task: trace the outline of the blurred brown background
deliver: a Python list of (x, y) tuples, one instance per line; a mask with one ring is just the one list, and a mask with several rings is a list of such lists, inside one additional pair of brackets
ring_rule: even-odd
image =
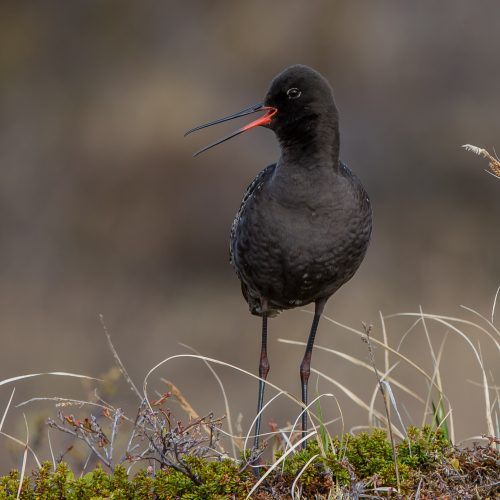
[[(327, 314), (358, 329), (363, 321), (375, 324), (375, 335), (380, 336), (379, 312), (424, 311), (464, 316), (458, 305), (465, 304), (488, 316), (500, 278), (500, 182), (482, 171), (486, 162), (459, 148), (464, 143), (500, 148), (500, 4), (495, 0), (476, 2), (316, 1), (238, 2), (206, 1), (158, 1), (94, 1), (2, 2), (0, 8), (0, 380), (25, 373), (59, 370), (98, 376), (113, 366), (98, 317), (101, 312), (125, 364), (138, 385), (149, 368), (167, 356), (187, 351), (177, 344), (183, 342), (210, 356), (257, 371), (260, 321), (249, 315), (228, 259), (228, 231), (245, 188), (259, 170), (276, 159), (279, 152), (271, 132), (262, 129), (242, 136), (193, 160), (190, 154), (237, 125), (224, 126), (184, 139), (183, 132), (194, 125), (233, 112), (261, 100), (272, 77), (288, 65), (299, 62), (316, 68), (331, 81), (341, 113), (341, 158), (360, 176), (372, 198), (375, 218), (373, 241), (366, 260), (355, 278), (328, 303)], [(485, 432), (481, 392), (466, 380), (480, 381), (477, 365), (462, 341), (450, 337), (443, 360), (444, 384), (454, 403), (458, 438)], [(305, 341), (311, 317), (297, 309), (271, 321), (270, 380), (297, 395), (302, 348), (276, 343), (278, 336)], [(220, 392), (201, 362), (177, 360), (158, 373), (175, 381), (199, 412), (224, 413)], [(369, 400), (373, 387), (373, 376), (319, 352), (312, 363)], [(81, 383), (48, 377), (17, 383), (14, 403), (33, 396), (82, 397)], [(234, 415), (242, 411), (245, 431), (254, 414), (256, 382), (219, 368), (228, 389)], [(317, 342), (367, 359), (366, 346), (336, 327), (323, 321)], [(408, 339), (408, 351), (425, 366), (431, 366), (423, 335)], [(10, 409), (5, 428), (20, 438), (25, 434), (20, 409)], [(282, 425), (297, 412), (287, 403), (277, 403), (268, 414)], [(0, 439), (4, 467), (20, 461), (21, 450)], [(347, 427), (366, 423), (366, 414), (345, 401)], [(483, 354), (498, 376), (498, 356), (485, 340)], [(55, 415), (52, 405), (37, 404), (23, 410), (28, 414)], [(131, 406), (134, 398), (123, 384), (113, 402)], [(409, 369), (400, 376), (415, 381), (414, 388), (425, 395), (427, 386)], [(388, 325), (395, 345), (409, 322)], [(0, 387), (0, 415), (8, 400), (12, 385)]]

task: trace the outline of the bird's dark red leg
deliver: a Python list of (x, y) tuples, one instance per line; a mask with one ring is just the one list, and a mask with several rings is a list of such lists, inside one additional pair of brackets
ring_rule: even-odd
[[(302, 402), (307, 406), (308, 398), (308, 382), (310, 374), (310, 366), (315, 337), (319, 321), (327, 300), (328, 299), (321, 299), (315, 302), (315, 312), (304, 356), (300, 367), (300, 371), (302, 394)], [(302, 437), (305, 437), (307, 433), (307, 413), (305, 410), (302, 416)], [(307, 444), (305, 440), (302, 445), (302, 448), (305, 448)]]
[(263, 405), (265, 384), (266, 379), (270, 368), (267, 356), (267, 322), (268, 318), (267, 307), (267, 301), (262, 300), (262, 333), (261, 352), (259, 366), (259, 377), (263, 380), (259, 380), (258, 400), (257, 411), (257, 419), (255, 429), (254, 448), (258, 448), (259, 444), (259, 437), (261, 422), (261, 413)]

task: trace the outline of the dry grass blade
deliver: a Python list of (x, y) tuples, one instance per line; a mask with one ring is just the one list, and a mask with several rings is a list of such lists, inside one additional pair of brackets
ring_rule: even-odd
[(108, 345), (112, 353), (118, 367), (124, 378), (130, 386), (132, 391), (135, 392), (139, 399), (142, 400), (142, 396), (140, 392), (135, 385), (125, 368), (111, 340), (111, 337), (107, 328), (104, 322), (104, 318), (102, 314), (99, 315), (101, 324), (107, 340)]
[(386, 392), (389, 396), (389, 398), (398, 418), (400, 424), (405, 434), (406, 439), (409, 439), (408, 438), (401, 414), (400, 414), (396, 399), (392, 390), (392, 388), (389, 382), (382, 380), (381, 382), (384, 387)]
[(452, 413), (452, 409), (449, 409), (447, 413), (445, 415), (444, 414), (442, 418), (438, 423), (437, 421), (437, 426), (438, 428), (442, 428), (442, 427), (445, 423), (448, 418)]
[[(471, 321), (460, 318), (448, 316), (425, 313), (423, 316), (428, 319), (447, 321), (470, 326), (474, 328), (487, 335), (490, 340), (494, 343), (496, 348), (500, 351), (500, 344), (492, 334), (492, 333), (480, 325)], [(391, 319), (393, 318), (406, 316), (409, 317), (422, 317), (421, 313), (403, 312), (404, 313), (399, 313), (391, 314), (384, 317), (387, 319)]]
[[(282, 436), (285, 442), (288, 442), (289, 440), (285, 433), (289, 433), (292, 428), (293, 424), (290, 424), (278, 429), (274, 431), (262, 432), (258, 435), (262, 438), (270, 438), (278, 435)], [(226, 431), (220, 428), (220, 433), (229, 438), (243, 440), (242, 435), (237, 434), (233, 435)], [(336, 417), (324, 422), (324, 426), (326, 427), (339, 421), (340, 419), (342, 422), (342, 417)], [(249, 431), (245, 436), (247, 442), (252, 439), (256, 436)], [(269, 400), (273, 402), (275, 398), (283, 393), (279, 393)], [(242, 443), (241, 449), (244, 450), (245, 448)], [(251, 431), (252, 426), (251, 424), (250, 429)]]
[[(452, 331), (456, 333), (467, 343), (474, 355), (479, 365), (483, 379), (484, 395), (486, 411), (486, 420), (489, 435), (494, 435), (494, 429), (492, 417), (490, 410), (490, 401), (489, 386), (485, 369), (480, 354), (467, 335), (454, 325), (446, 320), (442, 316), (429, 314), (409, 313), (400, 313), (391, 316), (393, 317), (404, 316), (414, 316), (418, 315), (435, 321), (444, 325)], [(495, 346), (499, 347), (497, 342), (494, 340)], [(481, 329), (477, 324), (476, 326)]]
[[(225, 389), (224, 385), (221, 379), (209, 362), (205, 362), (205, 364), (216, 380), (218, 384), (222, 394), (224, 402), (227, 419), (227, 423), (230, 434), (234, 434), (230, 409), (229, 402)], [(233, 456), (236, 460), (237, 457), (235, 441), (231, 439), (231, 444)], [(200, 355), (201, 353), (197, 351), (193, 348), (185, 344), (181, 343), (180, 345), (190, 350), (195, 354)]]
[[(433, 361), (434, 367), (432, 378), (434, 381), (439, 373), (439, 368), (441, 363), (441, 359), (444, 351), (444, 347), (448, 336), (448, 332), (446, 332), (438, 352), (437, 358)], [(426, 418), (429, 413), (432, 403), (432, 386), (430, 386), (428, 391), (427, 398), (424, 415), (422, 421), (422, 427), (425, 423)], [(449, 411), (450, 419), (450, 438), (452, 442), (455, 442), (454, 426), (451, 407)], [(441, 407), (443, 399), (447, 399), (442, 389), (439, 393), (439, 397), (437, 407)], [(438, 382), (438, 386), (441, 387), (441, 382)]]
[(53, 471), (57, 470), (56, 469), (56, 462), (53, 450), (50, 434), (50, 427), (47, 431), (47, 436), (49, 448), (53, 465)]
[(500, 291), (500, 287), (498, 287), (498, 288), (495, 295), (492, 308), (491, 317), (491, 323), (494, 324), (494, 318), (496, 307), (497, 301)]
[[(382, 330), (382, 334), (383, 342), (385, 345), (389, 345), (387, 332), (384, 317), (381, 310), (380, 312), (379, 310), (379, 316), (381, 324)], [(389, 358), (389, 354), (390, 354), (388, 350), (384, 350), (384, 368), (386, 375), (389, 371), (389, 365), (390, 367)]]
[[(89, 463), (93, 455), (93, 453), (94, 452), (90, 451), (84, 464), (80, 473), (80, 477), (83, 477), (87, 469)], [(127, 474), (129, 474), (130, 470), (130, 469), (134, 464), (127, 470)]]
[(470, 144), (465, 144), (461, 146), (467, 151), (471, 152), (479, 156), (481, 156), (488, 159), (490, 158), (490, 154), (484, 149)]
[(82, 379), (98, 381), (102, 381), (102, 379), (97, 378), (84, 375), (77, 374), (65, 372), (45, 372), (43, 373), (37, 373), (22, 375), (6, 379), (0, 381), (0, 386), (6, 385), (6, 384), (30, 378), (48, 375), (55, 376), (60, 376), (77, 378)]
[(263, 380), (267, 386), (272, 388), (279, 392), (282, 392), (286, 397), (299, 406), (303, 408), (303, 403), (286, 391), (285, 391), (271, 382), (262, 379), (256, 375), (248, 371), (229, 363), (205, 356), (192, 354), (179, 354), (177, 355), (173, 355), (162, 360), (149, 370), (144, 379), (143, 384), (143, 393), (146, 404), (150, 405), (148, 395), (148, 385), (149, 379), (154, 372), (162, 366), (173, 360), (185, 358), (196, 359), (209, 362), (218, 365), (227, 367), (257, 380)]
[(109, 405), (104, 405), (99, 403), (73, 399), (57, 397), (34, 397), (20, 403), (16, 405), (16, 409), (17, 408), (27, 405), (33, 402), (44, 401), (51, 401), (56, 403), (55, 407), (60, 407), (75, 406), (79, 407), (88, 406), (93, 406), (98, 407), (104, 410), (109, 409), (114, 411), (114, 408)]
[(316, 431), (312, 431), (303, 437), (299, 440), (278, 459), (263, 475), (255, 484), (247, 495), (245, 500), (248, 500), (252, 495), (266, 479), (268, 475), (272, 473), (278, 466), (282, 462), (296, 449), (304, 442), (316, 434)]
[[(390, 439), (397, 487), (398, 494), (401, 489), (398, 464), (397, 459), (397, 453), (394, 440), (393, 429), (393, 425), (391, 419), (390, 408), (387, 399), (387, 395), (386, 388), (383, 383), (378, 371), (375, 360), (375, 357), (370, 335), (372, 329), (371, 325), (364, 325), (365, 333), (365, 341), (367, 345), (370, 359), (380, 390), (383, 399), (387, 420), (387, 428)], [(405, 427), (402, 425), (403, 431)]]
[[(470, 379), (466, 379), (467, 382), (474, 386), (483, 388), (483, 384)], [(489, 388), (493, 391), (498, 391), (500, 390), (500, 386), (496, 385), (491, 385), (490, 383)]]
[(20, 498), (25, 474), (27, 458), (28, 449), (29, 441), (29, 428), (25, 414), (23, 413), (26, 429), (26, 437), (25, 448), (24, 450), (21, 471), (19, 481), (19, 485), (16, 498), (17, 500)]
[[(438, 407), (440, 407), (445, 396), (441, 377), (440, 366), (441, 358), (446, 340), (448, 335), (447, 331), (441, 345), (437, 357), (433, 347), (424, 313), (422, 308), (420, 305), (419, 309), (421, 317), (421, 321), (429, 348), (430, 353), (433, 366), (433, 371), (432, 380), (435, 380), (439, 396)], [(424, 420), (430, 406), (432, 398), (432, 385), (429, 389), (428, 394), (424, 416)], [(451, 423), (450, 428), (450, 438), (453, 443), (455, 439), (454, 432), (454, 427), (450, 409), (449, 411)], [(424, 425), (425, 421), (421, 423)]]
[[(371, 341), (384, 349), (388, 350), (397, 357), (414, 368), (433, 385), (435, 384), (431, 377), (419, 366), (409, 358), (400, 353), (398, 350), (393, 348), (374, 338), (372, 338)], [(324, 319), (342, 328), (347, 331), (355, 334), (362, 339), (365, 335), (364, 333), (356, 329), (343, 324), (327, 316), (323, 316)], [(385, 316), (386, 319), (390, 317), (396, 316), (395, 314), (390, 316)], [(415, 316), (419, 316), (417, 313), (411, 313)], [(309, 312), (308, 310), (303, 312)], [(393, 381), (391, 379), (391, 384)]]
[(490, 437), (489, 436), (481, 435), (472, 435), (474, 436), (469, 436), (465, 438), (458, 442), (460, 446), (464, 444), (464, 443), (471, 442), (473, 443), (479, 441), (483, 441), (487, 442), (491, 441)]
[[(26, 443), (2, 431), (0, 431), (0, 435), (1, 435), (9, 439), (23, 447), (25, 447)], [(41, 468), (42, 465), (33, 449), (29, 446), (27, 446), (28, 451), (30, 451), (36, 463), (38, 468)]]
[[(276, 385), (266, 380), (261, 379), (256, 375), (248, 371), (226, 362), (200, 355), (190, 354), (177, 354), (164, 359), (151, 368), (144, 378), (143, 385), (144, 402), (150, 409), (152, 412), (151, 404), (148, 397), (148, 382), (150, 377), (157, 369), (171, 361), (177, 359), (189, 358), (203, 361), (205, 363), (210, 363), (222, 366), (225, 366), (250, 377), (257, 380), (263, 380), (266, 385), (274, 389), (281, 394), (283, 394), (289, 399), (301, 408), (304, 408), (304, 404), (296, 398)], [(313, 418), (310, 413), (308, 407), (307, 410), (310, 418)], [(249, 435), (247, 434), (247, 440)]]
[(500, 332), (496, 327), (493, 322), (496, 303), (496, 295), (495, 298), (493, 305), (492, 314), (492, 321), (491, 321), (487, 318), (477, 311), (469, 307), (462, 305), (460, 307), (467, 311), (472, 313), (483, 320), (493, 331), (495, 333), (500, 337)]
[[(370, 402), (370, 408), (368, 417), (368, 421), (371, 427), (375, 427), (374, 410), (376, 399), (377, 392), (379, 391), (379, 384), (376, 380), (372, 394)], [(386, 381), (390, 372), (398, 366), (399, 362), (389, 368), (389, 372), (384, 373), (380, 376), (382, 381)], [(420, 398), (422, 402), (424, 401)]]
[(296, 498), (295, 494), (295, 490), (298, 482), (305, 471), (309, 466), (319, 455), (320, 454), (316, 454), (311, 457), (301, 469), (294, 480), (291, 488), (292, 500), (300, 500), (300, 492)]
[[(316, 417), (308, 411), (319, 400), (324, 397), (333, 398), (335, 401), (339, 410), (341, 420), (342, 424), (342, 431), (344, 428), (344, 420), (340, 404), (336, 396), (330, 393), (325, 393), (317, 396), (304, 408), (302, 410), (296, 418), (294, 422), (289, 431), (290, 437), (286, 441), (287, 444), (285, 448), (285, 452), (287, 450), (289, 445), (291, 444), (292, 436), (304, 412), (308, 412), (309, 417)], [(321, 439), (318, 439), (318, 445), (323, 456), (326, 457), (326, 451), (322, 442)], [(317, 431), (316, 426), (314, 423), (314, 419), (310, 418), (314, 431)]]
[(160, 378), (161, 381), (166, 384), (171, 394), (179, 403), (181, 407), (186, 413), (190, 419), (196, 420), (200, 418), (199, 414), (198, 414), (186, 399), (176, 385), (172, 382), (164, 378)]
[[(262, 415), (266, 408), (271, 405), (274, 401), (285, 392), (281, 391), (280, 392), (271, 398), (270, 398), (268, 402), (264, 404), (260, 412), (256, 414), (256, 415), (252, 421), (248, 431), (245, 437), (243, 448), (244, 454), (246, 451), (249, 439), (255, 437), (255, 435), (251, 435), (251, 431), (254, 427), (259, 416)], [(276, 432), (259, 434), (259, 436), (272, 435), (279, 434), (280, 430)]]
[[(176, 385), (172, 382), (163, 378), (159, 379), (166, 384), (171, 394), (179, 403), (181, 407), (186, 413), (190, 419), (195, 420), (201, 419), (199, 415), (183, 395)], [(202, 425), (202, 426), (207, 434), (210, 436), (211, 430), (207, 425)], [(219, 449), (222, 453), (226, 453), (220, 443), (216, 443)]]
[[(335, 355), (353, 364), (364, 368), (370, 371), (372, 371), (371, 365), (353, 356), (347, 354), (343, 352), (334, 350), (320, 345), (314, 345), (314, 350), (321, 350)], [(420, 396), (396, 379), (387, 376), (386, 379), (394, 385), (424, 405), (425, 401)], [(306, 343), (302, 341), (297, 341), (281, 338), (277, 338), (278, 342), (294, 345), (306, 346)], [(387, 375), (399, 364), (397, 362), (387, 373)]]
[(420, 500), (421, 490), (421, 488), (423, 483), (423, 479), (422, 477), (419, 481), (417, 489), (415, 496), (415, 500)]
[(482, 148), (468, 144), (461, 146), (466, 150), (475, 154), (481, 156), (489, 161), (489, 167), (491, 171), (490, 173), (495, 177), (500, 179), (500, 162), (494, 157), (486, 150)]
[[(312, 367), (310, 371), (317, 374), (329, 382), (335, 385), (340, 389), (356, 404), (368, 412), (370, 411), (370, 407), (358, 396), (352, 392), (352, 391), (336, 380), (313, 368)], [(387, 425), (387, 420), (385, 416), (381, 413), (375, 410), (374, 415)], [(405, 435), (394, 426), (394, 432), (402, 439), (404, 439)]]
[(12, 392), (6, 407), (1, 420), (0, 423), (0, 431), (2, 430), (3, 426), (4, 423), (9, 409), (15, 392), (15, 387), (12, 391)]

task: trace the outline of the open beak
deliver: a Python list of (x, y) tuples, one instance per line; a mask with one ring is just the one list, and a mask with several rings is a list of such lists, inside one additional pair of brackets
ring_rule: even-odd
[(277, 113), (277, 109), (273, 107), (267, 106), (261, 103), (250, 107), (238, 112), (193, 128), (186, 132), (185, 136), (193, 132), (224, 122), (262, 111), (266, 111), (266, 114), (239, 129), (227, 136), (207, 146), (196, 152), (193, 156), (195, 157), (205, 151), (234, 137), (255, 127), (267, 125), (271, 122), (272, 117)]

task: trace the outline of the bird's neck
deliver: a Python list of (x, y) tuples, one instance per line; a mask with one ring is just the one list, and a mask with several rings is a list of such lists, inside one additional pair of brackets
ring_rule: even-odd
[[(281, 148), (281, 156), (277, 163), (272, 179), (269, 184), (268, 189), (274, 199), (278, 201), (280, 205), (288, 207), (309, 207), (318, 208), (330, 204), (334, 186), (341, 175), (339, 160), (339, 139), (338, 126), (324, 123), (320, 126), (316, 123), (309, 122), (307, 130), (299, 130), (299, 126), (290, 134), (286, 134), (284, 138), (278, 137)], [(295, 132), (299, 133), (299, 136), (294, 136)]]
[(306, 169), (313, 169), (319, 166), (330, 167), (337, 169), (339, 162), (339, 151), (340, 141), (338, 123), (331, 120), (309, 122), (305, 127), (298, 127), (290, 133), (290, 131), (282, 137), (278, 137), (281, 150), (281, 158), (280, 163), (285, 165), (299, 165)]

